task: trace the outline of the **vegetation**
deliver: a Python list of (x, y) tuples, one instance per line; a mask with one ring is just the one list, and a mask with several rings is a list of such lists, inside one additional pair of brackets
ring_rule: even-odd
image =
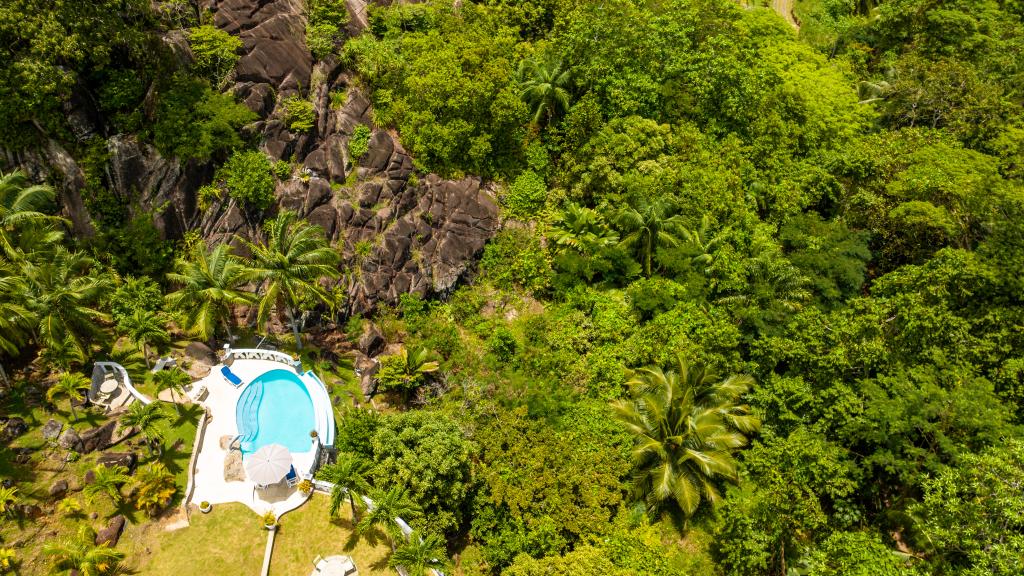
[[(303, 2), (314, 84), (250, 95), (248, 82), (228, 87), (243, 46), (189, 2), (0, 0), (0, 267), (0, 512), (0, 570), (111, 573), (125, 566), (149, 574), (253, 572), (265, 538), (249, 511), (224, 505), (173, 533), (150, 521), (182, 494), (197, 408), (134, 404), (121, 418), (147, 441), (163, 437), (134, 473), (58, 446), (40, 430), (50, 418), (83, 434), (111, 417), (79, 402), (93, 361), (115, 358), (140, 382), (153, 353), (179, 353), (187, 338), (272, 341), (323, 375), (337, 415), (336, 459), (318, 472), (337, 488), (282, 518), (271, 571), (301, 574), (317, 551), (352, 550), (361, 574), (400, 565), (415, 574), (436, 566), (461, 576), (824, 575), (964, 576), (1024, 574), (1022, 439), (1024, 435), (1024, 97), (1024, 9), (1010, 0), (795, 0), (799, 30), (762, 3), (721, 0), (394, 3), (369, 8), (367, 29), (351, 37), (344, 1)], [(481, 203), (496, 189), (500, 227), (453, 290), (426, 296), (390, 293), (357, 318), (349, 316), (367, 267), (391, 249), (384, 232), (411, 224), (380, 207), (356, 206), (383, 181), (343, 182), (305, 156), (318, 149), (358, 164), (375, 134), (393, 134), (414, 160), (401, 202), (420, 202), (420, 177), (482, 178)], [(202, 208), (195, 219), (114, 182), (111, 167), (129, 142), (168, 169), (151, 175)], [(350, 235), (346, 224), (326, 231), (285, 208), (310, 209), (290, 192), (307, 183), (354, 214), (378, 213), (380, 238)], [(424, 211), (413, 232), (439, 250), (460, 238)], [(130, 519), (118, 549), (95, 545), (93, 529), (117, 512)], [(451, 271), (416, 255), (412, 281), (381, 288), (399, 292)], [(370, 99), (366, 125), (338, 124), (342, 103)], [(161, 370), (147, 384), (180, 398), (186, 375)], [(56, 479), (82, 479), (84, 495), (52, 501), (47, 490)], [(374, 362), (352, 352), (362, 335), (380, 332), (385, 341)], [(194, 60), (179, 59), (177, 38), (187, 38)], [(83, 226), (79, 198), (95, 229)], [(200, 553), (208, 563), (182, 565)], [(53, 566), (39, 560), (45, 543)]]

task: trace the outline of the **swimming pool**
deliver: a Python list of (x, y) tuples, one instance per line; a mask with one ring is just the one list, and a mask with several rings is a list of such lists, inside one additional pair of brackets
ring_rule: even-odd
[(294, 453), (308, 452), (312, 449), (310, 431), (318, 429), (313, 401), (306, 386), (294, 371), (285, 369), (274, 369), (264, 373), (252, 381), (243, 391), (236, 404), (236, 420), (243, 457), (268, 444), (281, 444)]

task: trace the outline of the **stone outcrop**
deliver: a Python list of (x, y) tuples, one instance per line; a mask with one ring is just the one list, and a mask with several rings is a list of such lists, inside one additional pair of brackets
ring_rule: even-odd
[(97, 465), (101, 465), (110, 468), (116, 466), (122, 466), (129, 470), (129, 473), (133, 471), (138, 461), (137, 455), (130, 452), (107, 452), (100, 455), (97, 460)]
[(60, 479), (54, 482), (48, 489), (48, 495), (55, 500), (62, 499), (68, 491), (69, 487), (67, 480)]
[(28, 431), (28, 426), (22, 417), (14, 417), (0, 421), (0, 441), (4, 442), (8, 442), (24, 434)]
[(113, 445), (114, 432), (117, 427), (117, 421), (110, 421), (102, 426), (90, 429), (80, 434), (80, 438), (82, 445), (81, 453), (89, 453), (106, 449)]
[(110, 519), (107, 525), (96, 533), (95, 545), (101, 545), (106, 544), (112, 547), (116, 546), (126, 522), (126, 518), (119, 514)]
[(63, 424), (53, 419), (51, 419), (46, 422), (41, 431), (43, 438), (47, 440), (54, 440), (59, 437), (63, 429)]
[(58, 438), (58, 446), (67, 450), (78, 452), (82, 452), (83, 448), (83, 444), (81, 439), (77, 433), (73, 428), (68, 427)]

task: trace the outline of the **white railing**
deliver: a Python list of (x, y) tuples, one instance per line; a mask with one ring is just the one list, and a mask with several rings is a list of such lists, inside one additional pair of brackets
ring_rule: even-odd
[(125, 368), (118, 363), (102, 361), (95, 363), (95, 367), (105, 368), (109, 368), (120, 374), (122, 379), (122, 382), (131, 395), (144, 404), (148, 404), (152, 403), (152, 400), (140, 392), (132, 385), (131, 380)]
[(284, 364), (295, 369), (296, 372), (301, 372), (301, 361), (294, 358), (289, 354), (273, 350), (253, 349), (239, 349), (227, 348), (226, 351), (227, 356), (236, 359), (249, 359), (273, 361)]

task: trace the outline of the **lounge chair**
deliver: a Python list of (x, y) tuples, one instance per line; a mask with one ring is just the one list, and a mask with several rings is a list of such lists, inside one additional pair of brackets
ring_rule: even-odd
[(299, 479), (293, 465), (289, 471), (285, 478), (289, 487), (294, 487), (299, 483)]
[(240, 386), (244, 383), (240, 378), (231, 371), (229, 367), (224, 366), (221, 368), (221, 372), (226, 381), (236, 388)]

